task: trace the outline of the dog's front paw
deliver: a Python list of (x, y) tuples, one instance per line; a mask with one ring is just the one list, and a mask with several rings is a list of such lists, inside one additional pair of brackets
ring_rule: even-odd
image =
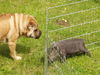
[(17, 60), (21, 60), (23, 58), (19, 56), (17, 56), (13, 59)]

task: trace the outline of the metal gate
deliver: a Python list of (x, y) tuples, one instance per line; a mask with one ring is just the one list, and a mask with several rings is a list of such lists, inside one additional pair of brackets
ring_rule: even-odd
[[(45, 74), (52, 75), (96, 75), (100, 74), (98, 72), (100, 68), (99, 69), (98, 66), (96, 70), (92, 70), (95, 69), (94, 67), (96, 67), (96, 63), (98, 64), (99, 60), (98, 54), (99, 55), (100, 53), (99, 48), (100, 50), (100, 22), (100, 5), (90, 0), (77, 0), (75, 1), (65, 1), (65, 3), (64, 4), (50, 7), (49, 6), (46, 10), (46, 41), (45, 58)], [(48, 46), (54, 42), (56, 42), (62, 40), (67, 40), (75, 38), (80, 38), (85, 40), (86, 47), (87, 47), (92, 54), (93, 58), (89, 58), (88, 56), (83, 56), (72, 58), (67, 59), (64, 63), (56, 62), (55, 62), (51, 65), (48, 64), (47, 51)], [(59, 22), (60, 20), (64, 22), (65, 23), (66, 21), (66, 26), (59, 24)], [(95, 64), (95, 66), (93, 66), (93, 69), (91, 69), (92, 67), (89, 67), (93, 65), (94, 62)], [(96, 53), (98, 53), (97, 55), (96, 57)], [(95, 62), (96, 60), (97, 62)]]

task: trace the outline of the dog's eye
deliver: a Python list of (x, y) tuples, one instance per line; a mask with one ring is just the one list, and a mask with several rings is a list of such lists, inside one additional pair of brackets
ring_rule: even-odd
[(35, 29), (34, 32), (35, 30), (35, 32), (39, 30)]

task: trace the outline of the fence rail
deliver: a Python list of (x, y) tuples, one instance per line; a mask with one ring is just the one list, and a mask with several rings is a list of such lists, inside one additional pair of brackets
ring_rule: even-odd
[(48, 10), (51, 9), (59, 7), (71, 5), (81, 3), (89, 0), (82, 0), (84, 1), (79, 1), (67, 4), (61, 5), (50, 7), (48, 7)]
[(89, 44), (86, 44), (86, 46), (90, 46), (96, 44), (96, 43), (100, 43), (100, 41), (95, 41), (97, 42), (93, 42)]
[(74, 12), (70, 13), (57, 16), (49, 18), (48, 17), (49, 20), (61, 17), (70, 15), (79, 13), (88, 11), (93, 10), (100, 8), (100, 7), (94, 7), (96, 8), (92, 8), (84, 10)]
[(59, 31), (65, 29), (72, 28), (73, 27), (80, 26), (91, 23), (95, 22), (100, 21), (100, 19), (96, 19), (98, 20), (94, 20), (87, 22), (85, 22), (80, 24), (69, 26), (70, 27), (65, 27), (53, 30), (49, 31), (50, 32), (54, 32)]
[[(90, 35), (94, 33), (100, 32), (100, 30), (98, 30), (88, 33), (83, 34), (76, 36), (64, 39), (62, 40), (65, 40), (68, 39), (66, 40), (71, 39), (81, 37), (86, 35)], [(61, 40), (60, 39), (60, 41), (61, 41)]]

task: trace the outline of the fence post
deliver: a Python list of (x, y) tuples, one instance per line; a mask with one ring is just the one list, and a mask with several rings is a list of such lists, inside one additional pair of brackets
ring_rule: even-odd
[(44, 63), (45, 61), (44, 70), (44, 75), (48, 75), (48, 58), (47, 57), (48, 53), (47, 55), (48, 43), (48, 8), (46, 8), (46, 30), (45, 34), (46, 32), (45, 40), (46, 38), (45, 43), (45, 58)]

